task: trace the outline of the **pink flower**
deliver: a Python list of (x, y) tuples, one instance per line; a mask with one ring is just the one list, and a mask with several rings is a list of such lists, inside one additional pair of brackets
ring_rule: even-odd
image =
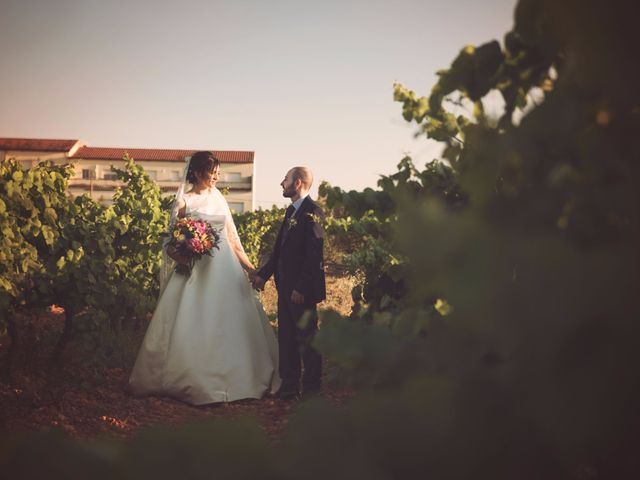
[(195, 252), (201, 252), (202, 250), (202, 242), (197, 238), (192, 238), (188, 240), (188, 245), (191, 250)]

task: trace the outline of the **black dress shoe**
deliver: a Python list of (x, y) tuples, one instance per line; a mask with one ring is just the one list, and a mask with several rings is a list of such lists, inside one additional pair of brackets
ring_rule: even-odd
[(275, 397), (282, 400), (290, 400), (297, 399), (299, 396), (299, 392), (297, 389), (289, 388), (281, 388), (275, 393)]

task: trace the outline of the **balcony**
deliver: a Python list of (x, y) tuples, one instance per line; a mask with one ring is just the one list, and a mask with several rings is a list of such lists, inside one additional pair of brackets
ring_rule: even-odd
[[(122, 187), (124, 184), (121, 180), (107, 179), (95, 179), (71, 178), (69, 181), (69, 188), (99, 191), (111, 191), (118, 187)], [(243, 177), (238, 181), (222, 181), (218, 182), (217, 186), (220, 190), (227, 188), (231, 191), (251, 191), (252, 187), (252, 177)], [(175, 192), (180, 185), (181, 181), (163, 180), (156, 181), (163, 192)]]

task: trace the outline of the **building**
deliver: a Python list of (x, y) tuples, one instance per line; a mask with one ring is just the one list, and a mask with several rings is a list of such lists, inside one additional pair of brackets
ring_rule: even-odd
[[(0, 161), (11, 158), (18, 160), (27, 169), (41, 161), (50, 160), (57, 164), (72, 163), (76, 169), (68, 184), (71, 195), (89, 194), (94, 199), (104, 203), (110, 203), (115, 188), (121, 184), (109, 167), (124, 165), (123, 157), (127, 154), (140, 164), (166, 195), (175, 193), (182, 179), (185, 162), (196, 150), (93, 147), (82, 144), (78, 139), (25, 139), (0, 137)], [(238, 212), (254, 209), (254, 151), (213, 151), (214, 155), (221, 160), (221, 177), (217, 187), (227, 192), (227, 200), (231, 209)]]

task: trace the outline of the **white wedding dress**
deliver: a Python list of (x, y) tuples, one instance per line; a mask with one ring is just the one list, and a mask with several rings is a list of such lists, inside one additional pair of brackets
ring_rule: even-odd
[(218, 249), (213, 249), (213, 257), (205, 256), (196, 262), (190, 277), (173, 273), (160, 297), (131, 374), (129, 382), (132, 392), (137, 395), (151, 394), (169, 396), (196, 405), (250, 398), (260, 398), (269, 391), (274, 392), (279, 387), (277, 342), (267, 317), (238, 260), (228, 242), (228, 235), (235, 235), (235, 227), (230, 233), (229, 209), (223, 195), (214, 187), (210, 192), (199, 194), (190, 193), (184, 194), (187, 215), (208, 221), (219, 231), (221, 239)]

